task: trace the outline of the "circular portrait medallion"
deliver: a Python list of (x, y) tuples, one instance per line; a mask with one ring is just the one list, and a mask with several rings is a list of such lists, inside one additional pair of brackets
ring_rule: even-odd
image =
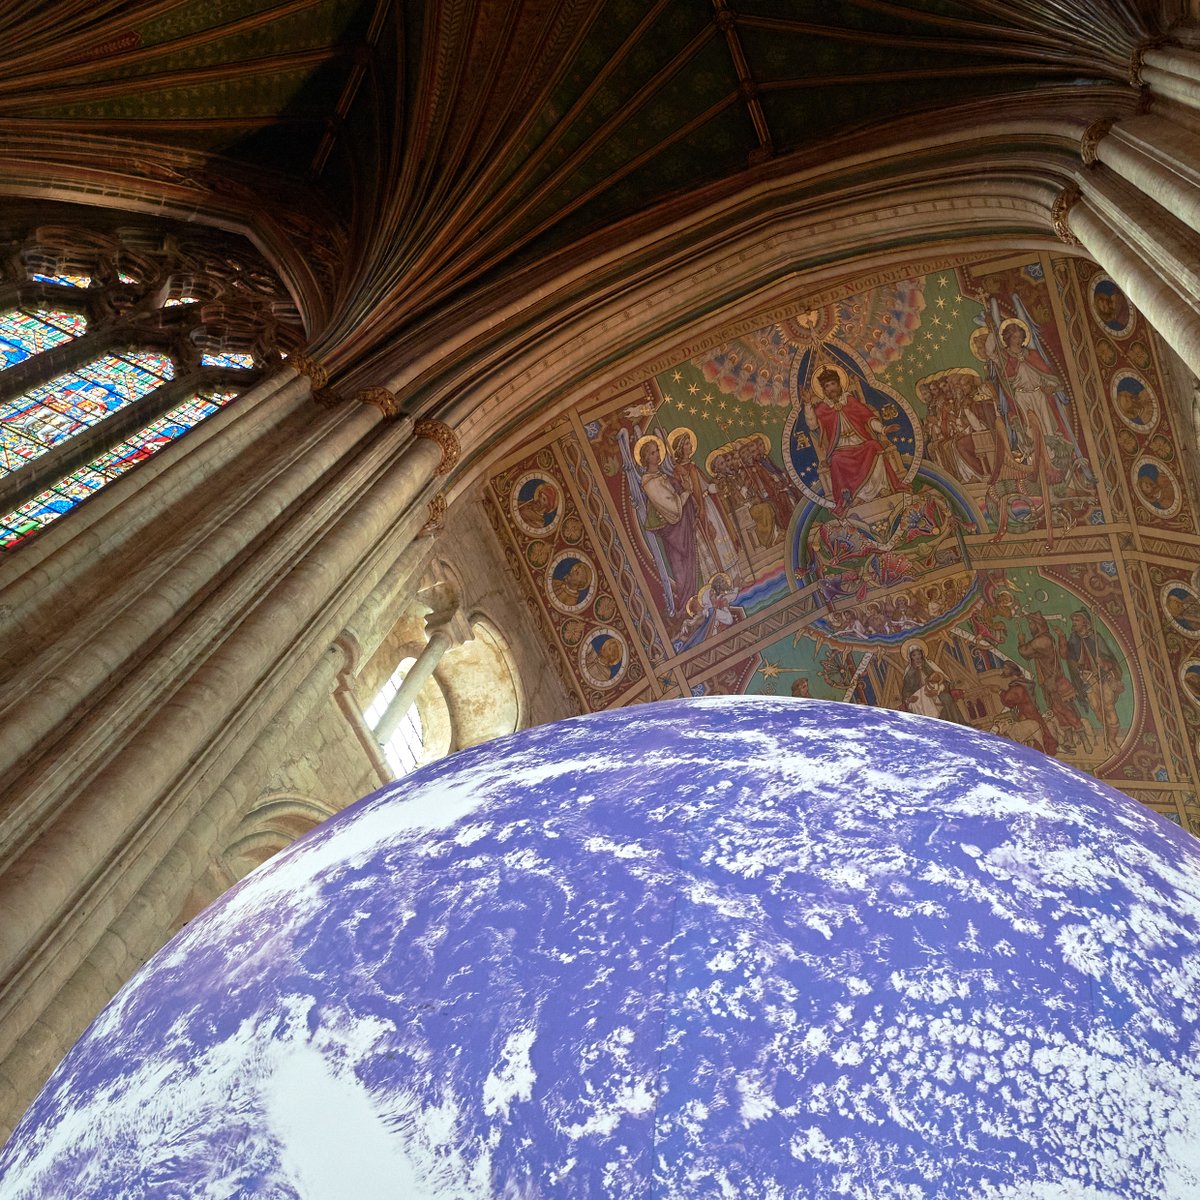
[(579, 664), (584, 678), (595, 687), (602, 690), (614, 687), (625, 673), (628, 665), (628, 653), (623, 637), (615, 630), (607, 625), (591, 629), (585, 637), (579, 649)]
[(1139, 434), (1148, 434), (1157, 426), (1159, 419), (1159, 405), (1154, 392), (1138, 372), (1127, 368), (1115, 374), (1110, 386), (1110, 393), (1116, 414), (1125, 425)]
[(1101, 273), (1092, 278), (1089, 290), (1089, 304), (1093, 317), (1105, 332), (1113, 337), (1124, 338), (1132, 332), (1135, 321), (1135, 313), (1128, 299), (1113, 280), (1107, 274)]
[(1200, 709), (1200, 659), (1191, 658), (1186, 660), (1180, 665), (1178, 673), (1184, 696)]
[(562, 516), (562, 487), (554, 477), (542, 470), (535, 470), (526, 473), (518, 479), (511, 490), (509, 500), (511, 513), (518, 527), (532, 537), (546, 537), (556, 529)]
[(1135, 495), (1142, 506), (1150, 513), (1165, 519), (1177, 515), (1182, 503), (1182, 493), (1178, 482), (1168, 467), (1157, 459), (1145, 456), (1136, 460), (1131, 470), (1131, 480)]
[(576, 613), (585, 608), (595, 593), (596, 573), (593, 565), (576, 551), (568, 550), (561, 553), (554, 558), (547, 571), (545, 581), (546, 593), (552, 605), (559, 611), (566, 614)]
[(1161, 591), (1161, 603), (1165, 617), (1170, 625), (1186, 637), (1195, 638), (1200, 637), (1200, 595), (1184, 582), (1176, 580), (1165, 584)]

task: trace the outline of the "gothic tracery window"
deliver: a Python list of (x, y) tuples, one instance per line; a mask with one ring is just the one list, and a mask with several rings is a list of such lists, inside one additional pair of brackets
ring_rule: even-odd
[(231, 402), (299, 341), (298, 318), (290, 299), (261, 261), (244, 262), (216, 235), (189, 241), (187, 233), (121, 229), (108, 232), (45, 225), (23, 230), (7, 229), (9, 253), (0, 259), (0, 553), (12, 550)]

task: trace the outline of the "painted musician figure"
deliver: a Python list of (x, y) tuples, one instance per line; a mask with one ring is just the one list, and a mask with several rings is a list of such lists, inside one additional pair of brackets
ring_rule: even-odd
[(816, 371), (816, 387), (805, 404), (804, 419), (812, 435), (818, 458), (818, 474), (825, 495), (833, 501), (834, 512), (840, 517), (854, 504), (901, 491), (911, 491), (911, 486), (903, 482), (904, 467), (898, 450), (890, 441), (879, 414), (847, 386), (845, 375), (836, 368), (827, 366)]

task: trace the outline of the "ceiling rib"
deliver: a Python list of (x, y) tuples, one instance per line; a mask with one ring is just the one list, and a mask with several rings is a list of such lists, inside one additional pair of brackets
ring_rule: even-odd
[(775, 151), (774, 142), (759, 95), (759, 91), (752, 74), (737, 29), (737, 16), (728, 8), (726, 0), (712, 0), (715, 14), (715, 23), (724, 36), (738, 79), (739, 93), (748, 111), (759, 145), (751, 154), (750, 162), (758, 162), (774, 157)]

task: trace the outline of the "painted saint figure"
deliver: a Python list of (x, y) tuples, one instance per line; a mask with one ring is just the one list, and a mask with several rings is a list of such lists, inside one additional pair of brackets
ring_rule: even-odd
[(688, 600), (697, 591), (698, 573), (696, 553), (695, 509), (693, 496), (684, 481), (664, 471), (664, 448), (661, 439), (652, 434), (640, 438), (635, 447), (635, 455), (642, 470), (641, 483), (647, 502), (645, 525), (647, 531), (661, 538), (669, 571), (675, 612), (682, 614)]
[(1003, 685), (998, 698), (1014, 713), (1015, 720), (1010, 729), (1010, 736), (1051, 756), (1058, 751), (1058, 743), (1033, 697), (1031, 689), (1021, 670), (1015, 663), (1007, 661), (1001, 671)]
[(1088, 703), (1101, 720), (1106, 744), (1111, 749), (1115, 749), (1119, 742), (1120, 730), (1116, 704), (1124, 689), (1120, 662), (1113, 650), (1095, 628), (1090, 614), (1084, 608), (1071, 613), (1071, 631), (1066, 644), (1066, 655), (1069, 668), (1078, 688), (1086, 695)]
[(592, 586), (593, 576), (591, 567), (584, 561), (577, 559), (571, 559), (563, 562), (551, 578), (551, 589), (560, 604), (568, 608), (575, 608), (583, 604)]
[(707, 579), (717, 572), (734, 568), (737, 560), (735, 534), (732, 521), (721, 501), (718, 486), (693, 460), (696, 448), (695, 436), (689, 428), (677, 428), (668, 435), (667, 442), (674, 465), (674, 479), (692, 499), (695, 517), (700, 576)]
[(958, 697), (943, 675), (929, 662), (921, 645), (913, 645), (909, 643), (907, 647), (907, 663), (902, 682), (902, 698), (907, 711), (964, 724), (957, 702)]
[(1067, 642), (1061, 630), (1052, 632), (1045, 616), (1037, 611), (1028, 614), (1029, 637), (1018, 637), (1018, 652), (1033, 665), (1034, 673), (1044, 701), (1057, 723), (1066, 751), (1074, 750), (1077, 738), (1089, 744), (1090, 740), (1076, 705), (1079, 690), (1069, 677), (1064, 666), (1067, 654)]
[(816, 388), (805, 402), (804, 419), (812, 436), (818, 458), (818, 473), (822, 488), (839, 517), (853, 505), (900, 491), (911, 491), (911, 485), (903, 482), (904, 468), (898, 449), (888, 440), (886, 429), (878, 413), (848, 387), (845, 374), (838, 368), (826, 366), (816, 372)]

